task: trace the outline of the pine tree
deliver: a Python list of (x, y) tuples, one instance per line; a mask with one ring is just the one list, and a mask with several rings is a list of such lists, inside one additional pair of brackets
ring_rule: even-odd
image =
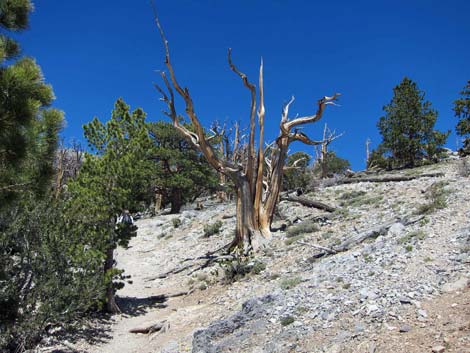
[(45, 197), (39, 200), (31, 195), (16, 200), (7, 210), (0, 213), (0, 352), (18, 352), (35, 346), (46, 332), (47, 328), (57, 325), (64, 327), (91, 310), (100, 309), (106, 288), (102, 270), (104, 255), (95, 248), (100, 239), (97, 235), (99, 229), (93, 224), (83, 223), (80, 216), (69, 202)]
[(292, 190), (300, 188), (305, 188), (309, 181), (309, 174), (307, 168), (311, 160), (311, 156), (304, 152), (296, 152), (287, 157), (286, 167), (284, 168), (283, 187), (284, 190)]
[(380, 147), (391, 159), (393, 167), (399, 167), (403, 166), (412, 167), (422, 162), (423, 158), (429, 161), (435, 160), (440, 152), (441, 147), (446, 141), (449, 132), (444, 133), (434, 130), (434, 126), (437, 118), (437, 111), (431, 109), (431, 103), (425, 100), (425, 93), (419, 90), (416, 83), (405, 77), (401, 83), (394, 88), (394, 95), (390, 103), (384, 107), (385, 115), (381, 117), (377, 125), (383, 138), (382, 143)]
[(464, 89), (460, 93), (461, 97), (454, 101), (454, 108), (453, 108), (455, 115), (459, 120), (456, 127), (457, 134), (463, 137), (464, 146), (461, 150), (461, 154), (466, 155), (470, 154), (470, 79)]
[[(54, 98), (52, 88), (45, 83), (41, 70), (32, 58), (20, 57), (20, 48), (17, 42), (4, 33), (23, 30), (28, 27), (28, 18), (33, 6), (29, 0), (0, 0), (0, 27), (3, 31), (0, 35), (0, 351), (22, 351), (38, 342), (47, 325), (53, 322), (65, 322), (72, 316), (88, 310), (89, 306), (81, 304), (96, 297), (96, 292), (83, 290), (88, 286), (84, 283), (92, 277), (89, 269), (95, 258), (91, 253), (85, 253), (83, 245), (68, 226), (63, 213), (63, 204), (50, 199), (48, 193), (54, 171), (53, 164), (56, 153), (59, 132), (63, 123), (63, 113), (49, 107)], [(99, 287), (96, 276), (88, 284), (93, 283), (95, 289)]]
[(146, 114), (140, 108), (130, 112), (129, 107), (122, 99), (118, 99), (115, 104), (111, 119), (104, 124), (96, 118), (84, 127), (85, 135), (88, 141), (89, 146), (96, 154), (86, 154), (77, 180), (70, 184), (70, 213), (72, 218), (76, 220), (75, 227), (82, 229), (84, 234), (88, 234), (90, 246), (102, 255), (104, 260), (103, 273), (107, 289), (104, 297), (108, 311), (115, 313), (118, 309), (114, 301), (114, 291), (123, 283), (114, 281), (120, 278), (122, 272), (114, 268), (113, 252), (118, 245), (127, 246), (130, 238), (136, 234), (136, 226), (116, 225), (116, 216), (125, 210), (135, 211), (139, 209), (140, 205), (150, 193), (150, 182), (153, 169), (153, 164), (150, 158), (151, 143), (145, 121)]
[(154, 180), (155, 190), (158, 194), (163, 195), (164, 203), (168, 202), (171, 203), (171, 213), (178, 213), (180, 209), (185, 203), (194, 199), (205, 191), (212, 191), (216, 189), (217, 185), (217, 175), (207, 162), (204, 157), (191, 146), (180, 132), (173, 127), (170, 123), (160, 121), (158, 122), (149, 124), (149, 131), (153, 143), (152, 154), (152, 158), (155, 163), (155, 173)]
[[(334, 151), (328, 151), (326, 155), (326, 168), (328, 177), (332, 176), (335, 174), (344, 174), (351, 166), (349, 161), (338, 156), (336, 154)], [(322, 175), (322, 167), (320, 163), (316, 163), (313, 168), (313, 173), (316, 175)]]
[[(10, 200), (26, 190), (39, 194), (44, 193), (52, 173), (52, 168), (58, 133), (63, 123), (63, 116), (62, 112), (47, 107), (52, 103), (54, 96), (51, 86), (44, 83), (44, 78), (39, 67), (32, 58), (25, 57), (16, 59), (20, 52), (18, 43), (4, 34), (0, 34), (0, 41), (0, 205), (6, 206)], [(29, 0), (0, 0), (0, 27), (12, 31), (22, 30), (28, 27), (28, 16), (33, 7)]]

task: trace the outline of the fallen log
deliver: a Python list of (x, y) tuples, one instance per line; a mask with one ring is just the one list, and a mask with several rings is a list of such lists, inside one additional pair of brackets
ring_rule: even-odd
[(337, 209), (336, 208), (321, 202), (308, 199), (304, 197), (295, 196), (291, 195), (287, 195), (289, 196), (285, 196), (281, 197), (281, 200), (285, 201), (296, 202), (301, 204), (305, 206), (319, 209), (324, 210), (328, 212), (333, 212)]
[[(179, 266), (169, 271), (154, 276), (146, 277), (144, 281), (149, 282), (158, 279), (163, 279), (167, 277), (172, 274), (177, 274), (190, 269), (196, 266), (198, 267), (187, 274), (190, 275), (195, 272), (199, 270), (207, 267), (213, 263), (219, 260), (229, 260), (233, 259), (233, 255), (212, 255), (216, 252), (213, 252), (206, 255), (194, 258), (187, 258), (182, 261), (182, 263), (190, 261), (194, 262), (183, 266)], [(198, 263), (193, 263), (199, 260), (207, 260), (203, 264), (198, 266)], [(227, 247), (225, 244), (221, 249)]]
[[(352, 247), (361, 243), (367, 239), (379, 236), (386, 233), (391, 226), (396, 223), (400, 223), (406, 226), (417, 222), (424, 218), (424, 216), (415, 217), (413, 218), (408, 216), (401, 219), (395, 219), (374, 227), (365, 231), (360, 232), (357, 234), (350, 237), (338, 245), (333, 245), (329, 247), (325, 247), (324, 251), (323, 251), (313, 256), (317, 258), (346, 251), (352, 248)], [(320, 246), (312, 245), (313, 247), (320, 248)]]
[[(423, 174), (412, 176), (401, 175), (397, 176), (372, 177), (347, 178), (338, 179), (334, 185), (348, 184), (364, 182), (373, 182), (377, 183), (384, 182), (392, 182), (409, 181), (420, 178), (427, 177), (442, 177), (446, 175), (443, 173), (429, 173), (427, 174)], [(332, 184), (327, 186), (333, 186)]]
[(150, 326), (134, 328), (129, 330), (130, 333), (135, 333), (135, 334), (139, 333), (144, 334), (150, 334), (156, 332), (157, 332), (163, 329), (167, 331), (169, 327), (169, 323), (165, 322), (167, 321), (163, 321), (158, 323), (150, 325)]
[(273, 232), (281, 230), (282, 231), (286, 230), (289, 227), (301, 221), (317, 222), (322, 223), (320, 222), (325, 222), (332, 218), (334, 216), (330, 213), (329, 213), (327, 214), (326, 214), (315, 216), (312, 214), (307, 215), (304, 217), (294, 216), (296, 217), (286, 219), (282, 225), (280, 227), (271, 229)]
[(180, 266), (167, 272), (163, 273), (153, 276), (145, 278), (145, 281), (148, 282), (158, 279), (162, 279), (166, 278), (171, 274), (177, 274), (186, 270), (190, 268), (194, 265), (190, 264), (185, 266)]
[(301, 241), (297, 241), (298, 244), (309, 246), (314, 248), (323, 250), (327, 252), (328, 253), (332, 254), (336, 254), (337, 252), (335, 250), (322, 246), (316, 244), (312, 244), (305, 242)]

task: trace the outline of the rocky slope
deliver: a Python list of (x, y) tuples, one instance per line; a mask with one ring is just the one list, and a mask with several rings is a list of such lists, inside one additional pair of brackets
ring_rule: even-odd
[[(86, 352), (191, 352), (195, 353), (218, 352), (470, 352), (470, 291), (468, 287), (470, 260), (470, 178), (462, 175), (461, 161), (447, 161), (436, 165), (400, 172), (407, 175), (440, 172), (445, 174), (441, 177), (429, 177), (400, 182), (347, 184), (322, 188), (307, 196), (338, 207), (336, 212), (312, 225), (312, 218), (325, 212), (284, 201), (279, 204), (280, 219), (273, 226), (281, 226), (286, 219), (299, 221), (286, 230), (273, 233), (274, 239), (255, 261), (247, 260), (238, 265), (228, 260), (200, 268), (208, 259), (198, 258), (227, 244), (232, 236), (235, 222), (233, 205), (207, 201), (202, 212), (189, 209), (176, 216), (168, 215), (140, 220), (138, 236), (132, 240), (128, 249), (118, 249), (118, 266), (132, 276), (132, 282), (118, 293), (122, 313), (106, 322), (90, 323), (90, 327), (101, 333), (101, 339), (69, 339), (61, 343), (62, 349)], [(394, 223), (391, 227), (346, 251), (317, 258), (320, 246), (332, 248), (359, 233), (385, 223)], [(150, 334), (132, 334), (129, 329), (147, 326), (164, 321), (163, 330)], [(219, 220), (223, 223), (221, 233), (205, 238), (203, 227)], [(415, 222), (405, 226), (400, 221), (406, 216), (414, 218)], [(175, 217), (182, 221), (178, 229), (172, 225)], [(227, 269), (250, 272), (243, 276)], [(190, 291), (186, 295), (170, 296)], [(174, 272), (162, 278), (169, 270)]]

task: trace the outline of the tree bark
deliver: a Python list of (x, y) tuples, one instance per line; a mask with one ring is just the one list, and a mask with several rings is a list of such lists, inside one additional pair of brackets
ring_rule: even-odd
[(263, 245), (262, 236), (257, 226), (254, 221), (254, 213), (253, 198), (250, 185), (246, 177), (241, 180), (237, 180), (238, 187), (237, 188), (236, 209), (237, 213), (236, 232), (234, 240), (228, 249), (231, 251), (238, 247), (244, 254), (248, 254), (251, 250), (258, 251)]
[(327, 162), (328, 162), (327, 158), (328, 152), (328, 144), (326, 139), (327, 125), (326, 123), (325, 126), (323, 136), (323, 142), (321, 146), (321, 178), (324, 179), (328, 177), (328, 166)]
[[(115, 301), (115, 293), (112, 279), (111, 277), (106, 290), (106, 308), (107, 312), (114, 314), (121, 312)], [(104, 266), (104, 270), (105, 276), (113, 269), (114, 263), (114, 247), (112, 246), (107, 249), (106, 253), (106, 257)]]
[(165, 321), (162, 322), (158, 323), (150, 325), (150, 326), (134, 328), (129, 330), (130, 333), (134, 333), (149, 334), (160, 331), (161, 330), (170, 325)]
[[(234, 182), (236, 191), (237, 218), (235, 238), (228, 249), (232, 250), (236, 248), (242, 249), (244, 253), (261, 248), (266, 240), (271, 237), (270, 229), (276, 206), (279, 201), (279, 195), (282, 185), (282, 177), (290, 142), (299, 141), (309, 145), (318, 145), (322, 142), (312, 140), (299, 130), (299, 126), (318, 121), (322, 116), (327, 105), (332, 105), (340, 94), (335, 94), (331, 97), (325, 96), (317, 101), (317, 109), (315, 113), (310, 115), (289, 119), (288, 113), (290, 104), (294, 101), (294, 97), (283, 107), (280, 125), (280, 134), (274, 143), (265, 148), (264, 133), (265, 113), (263, 83), (263, 62), (261, 61), (259, 72), (259, 105), (257, 111), (256, 86), (248, 80), (247, 75), (240, 71), (233, 63), (231, 57), (231, 48), (228, 52), (228, 63), (231, 70), (238, 75), (250, 93), (249, 136), (247, 146), (239, 146), (236, 132), (235, 145), (247, 153), (240, 153), (234, 149), (233, 155), (241, 158), (230, 159), (223, 155), (215, 153), (213, 146), (208, 141), (205, 130), (196, 114), (194, 104), (188, 89), (178, 83), (170, 57), (169, 45), (158, 18), (155, 13), (155, 21), (163, 42), (165, 50), (165, 63), (169, 73), (169, 80), (163, 72), (160, 72), (167, 91), (155, 84), (155, 88), (162, 94), (162, 101), (166, 103), (168, 108), (165, 114), (172, 119), (174, 127), (179, 130), (191, 145), (202, 153), (210, 165), (220, 173), (224, 174)], [(181, 122), (181, 116), (176, 112), (175, 97), (175, 90), (184, 101), (186, 114), (194, 128), (191, 132)], [(255, 152), (255, 141), (257, 124), (259, 129), (258, 153)], [(258, 125), (255, 118), (258, 114)]]
[[(315, 255), (315, 257), (321, 257), (330, 254), (334, 254), (346, 251), (350, 249), (354, 246), (361, 243), (367, 239), (379, 236), (386, 233), (391, 226), (396, 223), (400, 223), (406, 226), (417, 222), (424, 218), (424, 216), (421, 216), (413, 218), (410, 215), (401, 219), (392, 220), (382, 224), (376, 226), (364, 231), (358, 233), (348, 238), (344, 241), (338, 245), (333, 245), (328, 247), (324, 247), (325, 251)], [(320, 249), (320, 246), (316, 245), (314, 246)]]
[(170, 213), (172, 214), (176, 214), (179, 213), (183, 203), (182, 199), (182, 195), (181, 190), (177, 189), (173, 189), (170, 197), (171, 207)]
[(163, 201), (163, 195), (159, 192), (155, 192), (154, 207), (154, 212), (157, 213), (162, 209)]

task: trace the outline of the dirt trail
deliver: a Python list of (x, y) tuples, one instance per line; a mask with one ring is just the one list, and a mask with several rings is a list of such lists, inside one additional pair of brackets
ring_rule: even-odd
[[(218, 265), (192, 274), (187, 270), (160, 279), (157, 275), (190, 264), (201, 265), (205, 260), (193, 260), (223, 246), (231, 240), (235, 225), (234, 206), (208, 201), (203, 211), (187, 210), (178, 215), (165, 215), (138, 221), (138, 235), (130, 241), (129, 248), (116, 250), (117, 267), (124, 269), (133, 282), (119, 291), (117, 301), (123, 313), (115, 316), (108, 323), (95, 326), (95, 331), (109, 335), (100, 342), (79, 340), (59, 352), (134, 353), (164, 352), (169, 353), (190, 352), (194, 331), (239, 312), (243, 303), (252, 298), (273, 294), (277, 301), (260, 320), (246, 323), (245, 327), (221, 334), (217, 352), (304, 352), (414, 352), (431, 352), (434, 346), (443, 346), (446, 352), (470, 352), (470, 291), (468, 287), (449, 293), (443, 293), (442, 286), (462, 278), (470, 279), (470, 198), (469, 177), (459, 177), (455, 163), (434, 165), (432, 171), (446, 172), (446, 179), (432, 178), (396, 183), (342, 185), (318, 191), (314, 196), (317, 200), (338, 206), (347, 202), (348, 211), (321, 225), (319, 230), (299, 236), (306, 242), (327, 245), (344, 240), (348, 235), (398, 216), (408, 214), (427, 201), (423, 190), (444, 180), (447, 190), (446, 207), (428, 215), (424, 221), (383, 235), (343, 253), (317, 260), (311, 258), (314, 250), (289, 239), (284, 231), (276, 233), (268, 249), (256, 258), (267, 266), (261, 273), (246, 276), (229, 285), (220, 280), (224, 272)], [(290, 218), (318, 215), (322, 212), (294, 204), (281, 202), (279, 212)], [(169, 325), (165, 332), (152, 334), (132, 334), (128, 330), (152, 325), (164, 321)], [(206, 239), (203, 235), (203, 226), (223, 219), (222, 232)], [(161, 296), (191, 290), (190, 294), (161, 300)], [(286, 288), (285, 281), (300, 278), (296, 287)], [(283, 325), (280, 320), (290, 315), (295, 320), (291, 325)], [(257, 327), (265, 327), (267, 335), (252, 334)], [(177, 217), (182, 224), (175, 229), (172, 221)], [(410, 331), (402, 332), (402, 326), (410, 326)]]
[[(200, 215), (194, 211), (189, 211), (180, 215), (161, 216), (157, 218), (138, 220), (138, 235), (132, 239), (127, 249), (118, 248), (115, 254), (118, 268), (125, 269), (125, 274), (130, 275), (132, 282), (117, 292), (117, 301), (123, 314), (114, 316), (109, 327), (109, 338), (100, 344), (81, 343), (75, 347), (85, 352), (108, 353), (158, 352), (166, 346), (172, 352), (184, 352), (190, 349), (186, 344), (175, 342), (186, 336), (189, 343), (192, 333), (196, 328), (208, 325), (211, 321), (220, 317), (228, 308), (224, 305), (215, 304), (226, 289), (221, 285), (213, 285), (202, 291), (197, 289), (186, 295), (159, 300), (154, 296), (170, 295), (190, 290), (188, 272), (171, 275), (164, 279), (154, 278), (160, 274), (186, 264), (202, 264), (204, 260), (183, 262), (185, 259), (198, 257), (227, 243), (231, 236), (227, 233), (206, 240), (201, 238), (202, 230)], [(128, 331), (134, 328), (148, 326), (165, 320), (168, 324), (166, 332), (150, 334), (133, 334)], [(222, 216), (221, 211), (232, 212), (231, 206), (222, 206), (215, 204), (204, 211), (204, 219), (216, 220)], [(183, 223), (179, 228), (173, 228), (171, 220), (175, 218), (183, 219)], [(182, 248), (186, 249), (183, 253)]]

